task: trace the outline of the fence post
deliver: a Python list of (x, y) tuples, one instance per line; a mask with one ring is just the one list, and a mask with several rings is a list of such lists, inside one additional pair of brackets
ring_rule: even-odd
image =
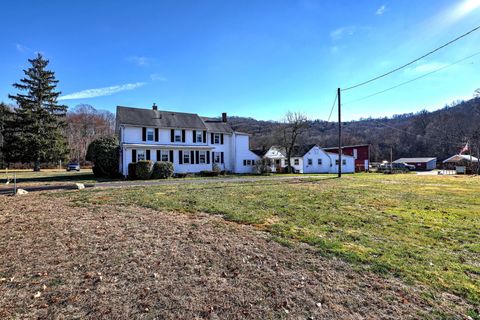
[(17, 189), (16, 172), (15, 174), (14, 172), (14, 195), (16, 195)]

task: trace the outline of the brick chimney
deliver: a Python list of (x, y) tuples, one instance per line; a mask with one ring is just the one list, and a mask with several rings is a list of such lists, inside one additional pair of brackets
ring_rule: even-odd
[(227, 121), (227, 113), (223, 112), (222, 115), (222, 122), (226, 123)]
[(157, 105), (155, 104), (157, 103), (153, 103), (152, 108), (152, 110), (157, 111), (158, 109)]

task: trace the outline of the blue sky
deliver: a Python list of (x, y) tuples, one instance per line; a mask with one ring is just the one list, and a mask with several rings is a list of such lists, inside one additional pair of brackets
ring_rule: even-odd
[[(345, 87), (370, 78), (411, 60), (480, 24), (480, 0), (445, 1), (441, 0), (341, 1), (309, 0), (252, 0), (226, 1), (200, 0), (130, 1), (114, 0), (53, 1), (18, 0), (2, 3), (2, 18), (0, 22), (1, 57), (0, 62), (0, 101), (10, 102), (7, 95), (16, 92), (11, 85), (22, 77), (22, 70), (28, 66), (26, 60), (41, 51), (50, 61), (50, 66), (56, 73), (65, 104), (71, 107), (85, 102), (99, 109), (115, 110), (116, 105), (150, 107), (154, 101), (162, 109), (197, 113), (207, 116), (220, 115), (221, 111), (233, 115), (278, 120), (289, 110), (302, 112), (315, 119), (327, 119), (337, 87)], [(393, 75), (365, 86), (343, 93), (344, 119), (349, 120), (418, 111), (422, 109), (435, 110), (456, 99), (471, 97), (474, 90), (480, 87), (480, 55), (397, 89), (356, 103), (348, 102), (416, 77), (480, 51), (480, 30), (443, 50)]]

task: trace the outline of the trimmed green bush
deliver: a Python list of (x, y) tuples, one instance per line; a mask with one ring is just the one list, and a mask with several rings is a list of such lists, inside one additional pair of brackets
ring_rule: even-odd
[(151, 178), (152, 172), (152, 161), (150, 160), (141, 160), (136, 163), (136, 177), (141, 180), (146, 180)]
[(135, 180), (137, 178), (136, 175), (136, 163), (129, 163), (128, 166), (128, 179)]
[(117, 138), (112, 136), (113, 137), (102, 137), (95, 140), (90, 143), (88, 147), (86, 156), (86, 160), (94, 163), (93, 172), (96, 177), (110, 178), (114, 178), (119, 176), (119, 144)]
[(174, 166), (172, 162), (160, 161), (156, 161), (153, 166), (152, 179), (166, 179), (172, 177), (174, 172)]

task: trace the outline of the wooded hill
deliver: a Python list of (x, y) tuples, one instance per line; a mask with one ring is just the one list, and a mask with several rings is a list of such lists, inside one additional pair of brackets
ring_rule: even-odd
[[(468, 141), (474, 155), (479, 155), (480, 139), (480, 98), (455, 103), (433, 112), (423, 111), (398, 115), (388, 118), (371, 118), (343, 123), (343, 145), (366, 144), (371, 144), (371, 161), (382, 161), (390, 158), (390, 149), (393, 148), (393, 157), (437, 157), (439, 161), (459, 152)], [(261, 121), (250, 118), (238, 117), (230, 117), (229, 121), (236, 130), (252, 134), (251, 141), (251, 147), (255, 149), (267, 148), (273, 144), (279, 144), (282, 137), (278, 133), (279, 122), (270, 121)], [(328, 122), (320, 120), (311, 120), (309, 124), (309, 129), (300, 136), (299, 143), (315, 143), (323, 147), (338, 146), (338, 128), (336, 122)]]

